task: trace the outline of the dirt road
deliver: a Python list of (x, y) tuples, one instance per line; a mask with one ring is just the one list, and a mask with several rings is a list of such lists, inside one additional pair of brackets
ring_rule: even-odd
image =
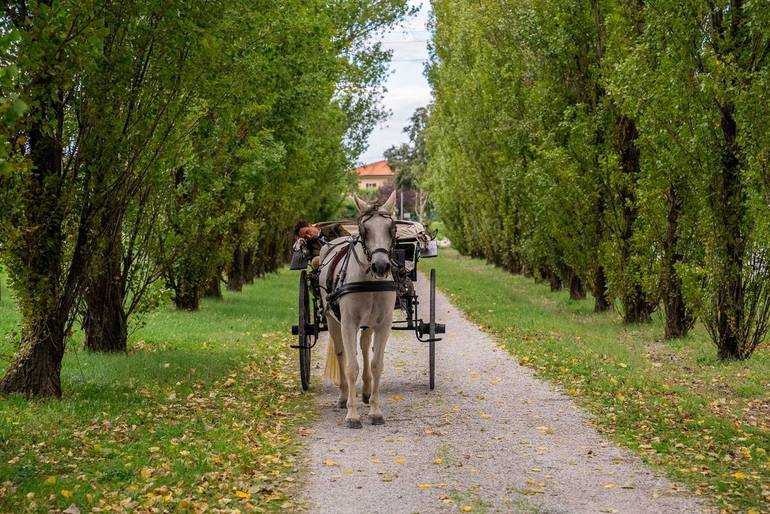
[[(365, 417), (368, 407), (361, 405), (363, 430), (344, 429), (344, 411), (334, 407), (338, 389), (321, 381), (319, 368), (314, 378), (319, 416), (310, 436), (304, 503), (311, 512), (335, 513), (527, 512), (546, 513), (603, 512), (634, 513), (703, 512), (704, 504), (677, 489), (672, 483), (646, 468), (634, 454), (616, 447), (600, 436), (570, 397), (525, 369), (439, 294), (437, 300), (439, 321), (446, 323), (449, 332), (437, 349), (437, 388), (428, 391), (427, 346), (416, 341), (411, 333), (394, 333), (387, 348), (382, 390), (386, 425), (373, 427)], [(422, 298), (427, 299), (427, 280), (422, 276), (417, 288)], [(313, 358), (325, 356), (324, 341)]]

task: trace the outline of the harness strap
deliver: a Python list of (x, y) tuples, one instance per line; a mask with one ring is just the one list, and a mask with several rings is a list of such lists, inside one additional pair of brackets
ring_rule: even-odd
[(341, 250), (336, 253), (329, 263), (330, 268), (329, 269), (327, 277), (326, 290), (331, 292), (333, 289), (334, 283), (336, 276), (336, 269), (340, 262), (346, 255), (348, 252), (348, 250)]
[(397, 292), (397, 285), (395, 281), (366, 281), (364, 282), (352, 282), (340, 286), (331, 294), (327, 298), (328, 303), (335, 303), (341, 297), (347, 294), (363, 292)]

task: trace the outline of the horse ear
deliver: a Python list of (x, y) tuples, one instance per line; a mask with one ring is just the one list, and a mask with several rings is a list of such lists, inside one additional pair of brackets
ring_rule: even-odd
[(359, 213), (364, 212), (369, 209), (369, 205), (364, 201), (361, 199), (356, 195), (354, 195), (354, 201), (359, 212)]
[(391, 194), (386, 202), (382, 206), (379, 210), (385, 211), (391, 214), (395, 213), (396, 199), (396, 191), (394, 190)]

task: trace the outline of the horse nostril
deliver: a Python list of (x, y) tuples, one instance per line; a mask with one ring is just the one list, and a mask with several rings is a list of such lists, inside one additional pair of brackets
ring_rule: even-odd
[(374, 272), (378, 275), (385, 275), (390, 269), (390, 264), (388, 263), (376, 262), (372, 264), (372, 268)]

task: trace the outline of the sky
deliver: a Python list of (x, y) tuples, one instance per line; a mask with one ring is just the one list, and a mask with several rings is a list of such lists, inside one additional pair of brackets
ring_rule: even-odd
[(384, 47), (393, 51), (390, 75), (386, 83), (386, 91), (383, 100), (384, 107), (392, 112), (391, 116), (375, 128), (369, 139), (369, 148), (360, 158), (361, 163), (368, 163), (383, 159), (383, 152), (391, 146), (408, 141), (408, 137), (402, 132), (416, 108), (427, 105), (431, 99), (431, 92), (426, 78), (423, 74), (424, 64), (428, 57), (427, 44), (430, 36), (426, 26), (428, 21), (429, 0), (409, 0), (411, 5), (421, 7), (420, 12), (406, 21), (402, 26), (395, 29), (381, 38)]

